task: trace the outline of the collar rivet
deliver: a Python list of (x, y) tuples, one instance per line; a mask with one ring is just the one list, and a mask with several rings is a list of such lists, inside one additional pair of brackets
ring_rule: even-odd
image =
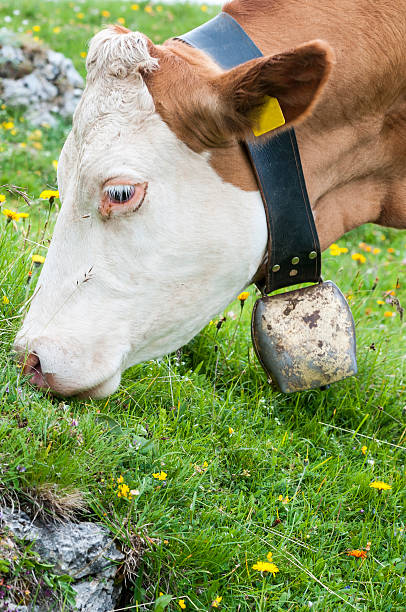
[(316, 251), (311, 251), (309, 254), (309, 259), (311, 259), (311, 260), (316, 258), (317, 256), (317, 255)]
[(274, 272), (278, 272), (280, 269), (280, 265), (276, 264), (272, 267), (272, 271)]
[(291, 262), (293, 265), (297, 265), (299, 263), (300, 259), (300, 258), (296, 256), (297, 257), (293, 257), (291, 261)]

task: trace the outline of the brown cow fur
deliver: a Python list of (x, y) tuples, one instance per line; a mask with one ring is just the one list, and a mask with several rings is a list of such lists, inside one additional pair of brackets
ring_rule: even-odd
[[(351, 229), (369, 221), (404, 229), (406, 224), (406, 0), (344, 0), (338, 4), (332, 0), (234, 0), (223, 8), (240, 23), (266, 56), (277, 56), (277, 65), (291, 57), (287, 52), (315, 39), (321, 39), (329, 43), (313, 42), (314, 61), (310, 61), (309, 92), (304, 104), (308, 109), (318, 97), (331, 63), (330, 45), (336, 57), (336, 64), (317, 105), (309, 117), (297, 110), (299, 95), (294, 102), (295, 111), (289, 113), (287, 98), (292, 99), (292, 88), (283, 100), (283, 89), (289, 70), (283, 71), (279, 87), (273, 82), (269, 92), (258, 86), (256, 92), (278, 95), (288, 119), (304, 119), (296, 129), (308, 189), (323, 249)], [(245, 190), (257, 189), (253, 173), (242, 149), (231, 136), (239, 138), (246, 128), (250, 106), (245, 106), (246, 98), (237, 113), (233, 103), (236, 72), (231, 80), (205, 54), (177, 41), (169, 41), (162, 46), (151, 45), (151, 54), (160, 59), (160, 69), (145, 78), (158, 111), (174, 132), (194, 150), (212, 149), (211, 164), (223, 178)], [(269, 70), (268, 81), (275, 81), (271, 59), (266, 57), (261, 65)], [(223, 101), (228, 102), (229, 115), (224, 115)], [(259, 94), (251, 106), (258, 107)], [(323, 70), (317, 71), (317, 64), (323, 64)], [(255, 80), (251, 74), (245, 84)], [(221, 91), (220, 102), (215, 92)]]

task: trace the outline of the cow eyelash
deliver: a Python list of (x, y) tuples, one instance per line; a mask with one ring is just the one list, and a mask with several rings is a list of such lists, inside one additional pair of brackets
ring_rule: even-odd
[(115, 203), (123, 203), (127, 202), (131, 200), (135, 193), (135, 186), (131, 185), (114, 185), (108, 186), (105, 190), (110, 200)]

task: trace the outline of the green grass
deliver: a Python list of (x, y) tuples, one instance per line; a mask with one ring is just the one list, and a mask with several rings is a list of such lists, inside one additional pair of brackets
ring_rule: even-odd
[[(32, 292), (39, 269), (31, 264), (32, 253), (44, 254), (58, 207), (37, 198), (43, 189), (55, 186), (55, 161), (70, 126), (35, 129), (22, 121), (22, 115), (4, 107), (0, 112), (0, 123), (12, 121), (16, 129), (0, 129), (0, 184), (11, 183), (26, 189), (32, 200), (31, 207), (2, 188), (8, 209), (29, 212), (30, 218), (13, 223), (0, 214), (0, 357), (0, 493), (6, 499), (17, 496), (22, 503), (42, 505), (50, 513), (57, 500), (67, 512), (69, 495), (81, 495), (88, 508), (81, 515), (105, 524), (128, 551), (145, 548), (127, 603), (135, 609), (153, 609), (160, 592), (173, 596), (168, 609), (179, 610), (178, 599), (184, 599), (188, 610), (208, 610), (216, 597), (221, 596), (220, 610), (308, 610), (348, 610), (400, 611), (406, 608), (403, 577), (405, 568), (404, 534), (405, 366), (406, 343), (404, 329), (395, 307), (386, 302), (390, 290), (405, 303), (405, 234), (368, 225), (347, 235), (339, 243), (350, 252), (336, 256), (324, 254), (324, 278), (332, 278), (349, 298), (357, 326), (359, 375), (320, 391), (283, 395), (269, 387), (251, 348), (249, 320), (256, 293), (252, 290), (239, 323), (239, 303), (230, 304), (220, 331), (213, 323), (178, 354), (131, 368), (124, 376), (120, 389), (106, 402), (50, 399), (26, 384), (12, 360), (11, 343), (21, 321), (23, 305)], [(17, 7), (20, 11), (9, 26), (17, 29), (27, 18), (26, 30), (40, 24), (40, 37), (50, 46), (69, 55), (83, 74), (84, 62), (79, 53), (104, 20), (99, 10), (110, 10), (110, 21), (122, 16), (130, 28), (137, 27), (158, 41), (192, 27), (216, 12), (195, 7), (165, 6), (161, 12), (131, 11), (129, 2), (75, 2), (85, 18), (78, 20), (69, 2), (0, 1), (0, 22)], [(279, 571), (274, 577), (251, 568), (271, 551)], [(366, 560), (346, 556), (346, 550), (364, 548), (371, 542)], [(375, 479), (391, 484), (392, 489), (381, 493), (368, 486)], [(131, 500), (118, 494), (120, 477), (133, 493)], [(356, 263), (350, 256), (358, 251), (366, 257), (365, 263)], [(15, 585), (12, 571), (4, 576), (5, 584)], [(164, 482), (152, 477), (163, 470), (167, 475)], [(358, 245), (362, 242), (381, 251), (374, 253)], [(53, 484), (54, 502), (45, 494)], [(60, 34), (52, 33), (55, 26), (63, 28)]]

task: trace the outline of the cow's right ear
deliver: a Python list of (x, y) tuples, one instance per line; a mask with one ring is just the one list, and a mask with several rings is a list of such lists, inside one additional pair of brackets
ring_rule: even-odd
[(329, 76), (334, 60), (332, 49), (325, 41), (315, 40), (278, 55), (254, 59), (216, 76), (210, 83), (218, 95), (218, 102), (213, 109), (212, 120), (216, 123), (218, 134), (223, 136), (225, 142), (232, 135), (238, 138), (246, 138), (252, 135), (252, 130), (258, 122), (259, 116), (267, 96), (277, 98), (287, 125), (296, 124), (310, 114)]

